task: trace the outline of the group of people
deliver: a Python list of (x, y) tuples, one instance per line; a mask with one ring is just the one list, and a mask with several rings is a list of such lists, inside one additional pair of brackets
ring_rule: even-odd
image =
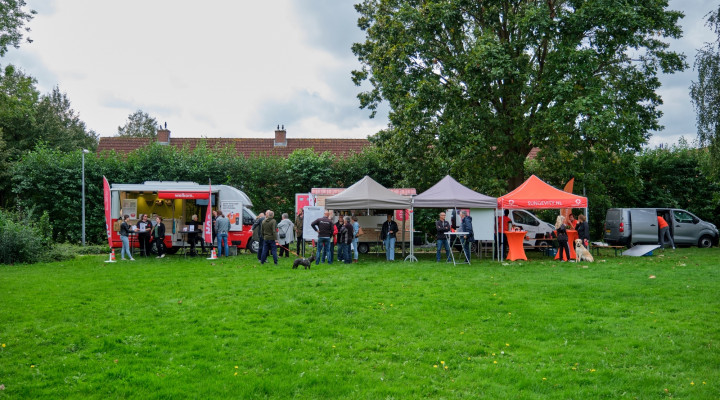
[[(274, 218), (275, 214), (273, 210), (268, 210), (264, 213), (260, 213), (256, 218), (252, 226), (253, 238), (258, 244), (257, 257), (261, 264), (266, 263), (268, 255), (272, 255), (274, 264), (278, 265), (278, 257), (289, 257), (290, 252), (289, 245), (299, 237), (298, 248), (298, 253), (300, 250), (300, 241), (302, 241), (302, 232), (298, 235), (298, 230), (296, 226), (289, 218), (287, 213), (282, 213), (280, 224)], [(302, 224), (302, 211), (295, 220)]]
[(585, 247), (588, 247), (589, 241), (589, 227), (585, 215), (581, 214), (579, 215), (577, 221), (572, 214), (570, 214), (567, 221), (563, 215), (559, 215), (556, 219), (555, 228), (556, 237), (558, 242), (558, 250), (559, 254), (558, 259), (562, 262), (571, 259), (567, 231), (569, 229), (577, 229), (578, 237), (582, 242)]
[(130, 247), (129, 236), (132, 232), (137, 232), (141, 253), (144, 256), (150, 256), (150, 250), (153, 243), (156, 247), (157, 251), (157, 258), (165, 258), (165, 247), (164, 243), (165, 231), (165, 227), (160, 216), (156, 216), (154, 224), (149, 221), (147, 214), (142, 214), (136, 225), (132, 226), (129, 222), (129, 215), (122, 215), (119, 233), (122, 242), (121, 255), (121, 260), (126, 260), (125, 255), (129, 256), (129, 260), (134, 261)]
[[(450, 222), (446, 220), (446, 212), (439, 212), (439, 219), (435, 222), (436, 234), (436, 262), (440, 262), (443, 248), (445, 250), (446, 262), (452, 261), (450, 242), (449, 238), (447, 234), (453, 230)], [(472, 218), (466, 210), (460, 210), (461, 223), (458, 231), (463, 233), (460, 237), (464, 257), (466, 258), (466, 262), (470, 263), (471, 251), (471, 244), (475, 241), (474, 236), (474, 232), (472, 222)]]
[[(338, 245), (338, 252), (337, 259), (347, 264), (357, 262), (358, 258), (358, 239), (360, 227), (356, 216), (348, 216), (340, 217), (335, 224), (330, 217), (330, 211), (326, 210), (323, 216), (313, 221), (310, 225), (318, 234), (317, 249), (315, 260), (316, 265), (325, 262), (332, 265), (335, 251), (333, 246)], [(354, 249), (354, 258), (351, 254), (351, 249)]]

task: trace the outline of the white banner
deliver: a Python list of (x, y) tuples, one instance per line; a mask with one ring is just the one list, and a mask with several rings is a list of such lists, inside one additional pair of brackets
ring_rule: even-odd
[(311, 223), (317, 219), (323, 216), (325, 211), (323, 207), (315, 206), (303, 206), (304, 213), (303, 226), (303, 239), (306, 241), (317, 240), (319, 234), (311, 227)]

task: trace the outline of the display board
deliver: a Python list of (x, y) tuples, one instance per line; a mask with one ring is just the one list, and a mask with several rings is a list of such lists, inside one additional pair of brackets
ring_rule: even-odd
[(470, 209), (470, 215), (472, 218), (472, 222), (475, 240), (493, 240), (494, 232), (494, 209)]
[(317, 219), (323, 216), (325, 211), (324, 207), (314, 206), (303, 206), (304, 213), (303, 226), (303, 239), (306, 241), (317, 240), (319, 234), (311, 227), (311, 223)]

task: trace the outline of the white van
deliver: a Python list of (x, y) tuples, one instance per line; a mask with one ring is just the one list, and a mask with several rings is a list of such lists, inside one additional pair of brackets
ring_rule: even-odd
[[(527, 231), (526, 240), (524, 241), (524, 245), (529, 246), (538, 246), (551, 244), (552, 238), (552, 233), (555, 229), (553, 225), (538, 219), (535, 215), (524, 209), (513, 209), (509, 211), (509, 217), (514, 228), (515, 227), (519, 227), (522, 231)], [(504, 211), (497, 209), (496, 214), (498, 217), (502, 215)]]

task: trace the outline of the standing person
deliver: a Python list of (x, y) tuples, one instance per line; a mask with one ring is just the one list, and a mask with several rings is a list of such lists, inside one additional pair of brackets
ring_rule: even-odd
[(441, 251), (444, 246), (446, 254), (446, 261), (451, 261), (451, 251), (447, 237), (446, 232), (451, 232), (451, 227), (449, 222), (445, 220), (446, 214), (445, 212), (440, 212), (438, 221), (436, 221), (436, 262), (440, 262), (441, 256)]
[(395, 246), (396, 240), (396, 236), (398, 229), (397, 223), (393, 220), (393, 216), (392, 212), (387, 215), (387, 220), (383, 224), (381, 230), (381, 239), (385, 245), (386, 255), (386, 261), (394, 261)]
[(152, 241), (156, 246), (158, 256), (155, 258), (165, 258), (165, 246), (164, 242), (165, 232), (166, 231), (165, 226), (162, 221), (163, 220), (161, 216), (155, 216), (156, 223), (152, 230), (152, 235), (153, 239)]
[[(569, 250), (568, 241), (567, 228), (565, 224), (565, 218), (561, 215), (559, 215), (556, 220), (555, 226), (558, 243), (559, 253), (558, 259), (562, 262), (570, 259), (570, 254)], [(563, 250), (565, 253), (565, 259), (563, 256)]]
[(474, 241), (474, 232), (472, 224), (472, 218), (466, 210), (461, 210), (460, 214), (462, 218), (460, 228), (461, 232), (466, 232), (468, 233), (461, 238), (463, 248), (467, 262), (470, 263), (471, 249), (471, 245)]
[(266, 217), (262, 224), (261, 229), (264, 242), (261, 260), (261, 264), (265, 263), (269, 252), (272, 254), (275, 266), (278, 264), (278, 259), (276, 243), (278, 239), (277, 225), (278, 225), (274, 218), (274, 212), (271, 210), (267, 210), (265, 214)]
[[(339, 237), (341, 229), (344, 225), (344, 218), (343, 216), (339, 216), (337, 221), (335, 225), (335, 231), (334, 244), (337, 244), (338, 249), (337, 256), (338, 261), (344, 261), (343, 254), (340, 247), (340, 237)], [(334, 249), (333, 247), (333, 251), (334, 253)]]
[(358, 239), (360, 227), (357, 216), (353, 216), (352, 219), (353, 234), (352, 247), (354, 253), (353, 256), (353, 262), (357, 264), (359, 255), (358, 250), (358, 245), (359, 241)]
[(578, 234), (578, 238), (582, 240), (585, 247), (589, 249), (588, 244), (589, 246), (589, 226), (586, 218), (584, 214), (580, 214), (578, 217), (578, 221), (576, 227)]
[(573, 214), (571, 212), (568, 217), (567, 224), (568, 228), (576, 229), (577, 224), (578, 222), (575, 218)]
[(202, 233), (201, 225), (198, 220), (198, 215), (192, 215), (191, 220), (185, 225), (193, 227), (192, 231), (188, 234), (188, 240), (191, 246), (190, 251), (190, 255), (197, 256), (196, 245), (197, 241), (200, 241), (201, 245), (202, 251), (205, 252), (204, 240), (200, 234)]
[(675, 248), (675, 244), (671, 234), (670, 235), (669, 226), (665, 219), (660, 215), (658, 215), (657, 218), (659, 230), (659, 244), (664, 250), (665, 244), (665, 239), (667, 238), (672, 247), (673, 251)]
[(343, 261), (347, 264), (353, 263), (350, 256), (350, 246), (353, 240), (353, 228), (351, 222), (351, 218), (348, 216), (343, 217), (344, 223), (339, 229), (338, 237), (339, 251), (339, 255), (338, 259)]
[(119, 232), (122, 244), (121, 255), (121, 260), (125, 260), (125, 255), (126, 253), (131, 261), (135, 261), (133, 257), (130, 249), (129, 240), (130, 226), (127, 221), (129, 220), (129, 215), (123, 215), (122, 221)]
[(218, 257), (222, 257), (223, 249), (226, 257), (230, 257), (229, 256), (228, 233), (230, 228), (230, 224), (229, 220), (222, 211), (218, 211), (218, 215), (216, 219)]
[(257, 258), (259, 262), (262, 257), (264, 242), (264, 240), (262, 236), (261, 227), (265, 219), (265, 213), (260, 213), (256, 218), (251, 228), (253, 232), (252, 239), (258, 243)]
[(150, 255), (150, 239), (152, 227), (152, 223), (148, 219), (148, 214), (142, 214), (140, 219), (137, 223), (138, 234), (138, 238), (141, 254), (146, 257)]
[[(218, 211), (214, 210), (212, 212), (212, 219), (211, 223), (212, 229), (212, 239), (213, 243), (215, 243), (217, 236), (216, 222), (218, 215)], [(210, 207), (210, 203), (209, 202), (208, 207)]]
[(329, 217), (329, 211), (326, 210), (323, 217), (317, 219), (311, 223), (311, 227), (318, 233), (318, 239), (316, 259), (316, 266), (327, 258), (329, 264), (332, 264), (332, 260), (330, 257), (330, 244), (332, 240), (334, 226), (332, 221)]
[[(305, 257), (305, 245), (303, 239), (303, 227), (304, 215), (304, 211), (301, 207), (295, 219), (295, 230), (297, 242), (296, 247), (296, 252), (298, 256)], [(302, 246), (302, 252), (300, 251)]]
[(290, 251), (289, 249), (290, 245), (294, 240), (294, 236), (295, 228), (292, 222), (287, 218), (289, 217), (287, 213), (283, 213), (281, 217), (281, 221), (277, 224), (278, 238), (278, 243), (280, 247), (279, 253), (279, 257), (285, 256), (287, 258), (289, 257)]
[(495, 243), (496, 247), (500, 253), (499, 258), (501, 260), (505, 259), (505, 255), (507, 254), (509, 248), (505, 232), (510, 230), (511, 221), (509, 217), (510, 209), (505, 209), (503, 215), (497, 217), (497, 223), (495, 231)]

